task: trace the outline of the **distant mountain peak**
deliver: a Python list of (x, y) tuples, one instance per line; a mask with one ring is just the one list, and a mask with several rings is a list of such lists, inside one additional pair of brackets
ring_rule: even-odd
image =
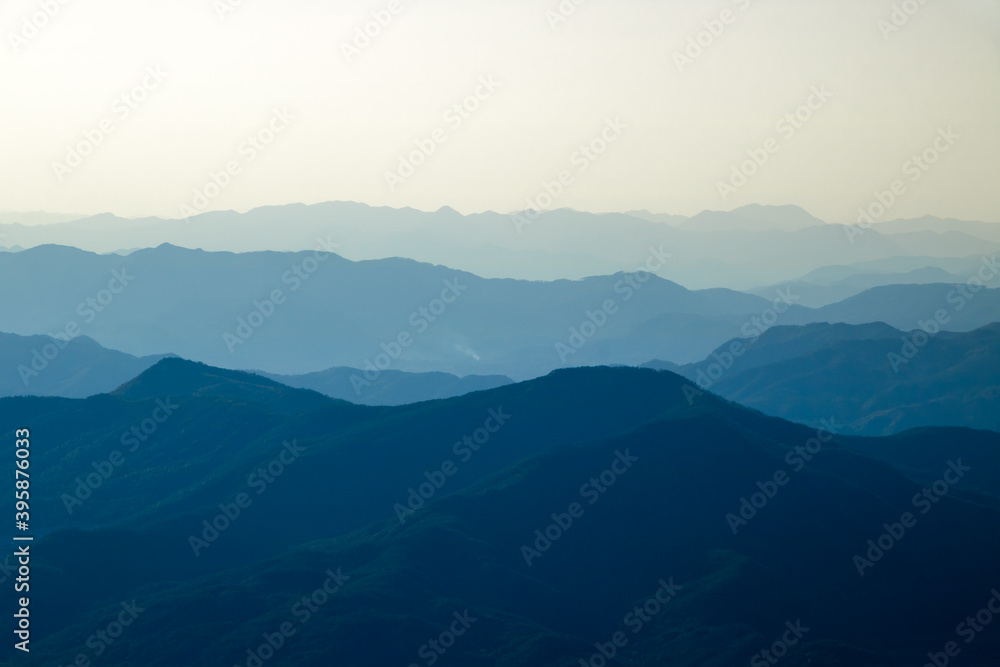
[(809, 228), (825, 226), (827, 224), (800, 207), (793, 205), (782, 205), (778, 206), (755, 204), (750, 204), (727, 212), (707, 210), (693, 217), (683, 228), (698, 231), (726, 231), (737, 230), (762, 231), (775, 230), (789, 232), (798, 231)]
[(734, 209), (732, 213), (737, 214), (741, 214), (747, 217), (751, 217), (760, 215), (767, 216), (777, 214), (798, 216), (804, 219), (819, 220), (805, 209), (795, 204), (773, 205), (753, 203)]
[(262, 403), (281, 412), (301, 412), (321, 408), (332, 401), (316, 392), (291, 388), (261, 376), (245, 372), (222, 369), (176, 357), (162, 360), (135, 378), (111, 392), (114, 396), (130, 400), (143, 400), (155, 398), (209, 395)]

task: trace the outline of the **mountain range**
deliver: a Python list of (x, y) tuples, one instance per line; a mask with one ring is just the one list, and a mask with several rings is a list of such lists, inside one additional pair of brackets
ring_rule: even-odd
[(737, 339), (721, 346), (702, 362), (680, 366), (652, 361), (647, 367), (676, 371), (691, 379), (697, 386), (749, 407), (793, 421), (816, 426), (833, 413), (844, 423), (844, 433), (887, 435), (925, 426), (962, 426), (978, 429), (1000, 430), (1000, 324), (992, 324), (970, 332), (959, 333), (942, 331), (930, 336), (922, 330), (902, 332), (883, 323), (859, 325), (821, 323), (803, 326), (776, 326), (755, 339)]
[[(952, 428), (922, 429), (884, 439), (841, 436), (839, 416), (831, 414), (820, 430), (769, 417), (706, 394), (690, 394), (690, 381), (671, 372), (622, 368), (572, 369), (467, 396), (400, 407), (355, 406), (244, 374), (170, 358), (163, 360), (114, 393), (82, 400), (23, 397), (0, 399), (0, 424), (31, 427), (37, 539), (32, 548), (33, 659), (52, 665), (72, 664), (80, 655), (105, 665), (250, 665), (272, 659), (282, 665), (346, 664), (577, 665), (612, 653), (621, 664), (732, 665), (763, 661), (784, 636), (784, 665), (849, 664), (864, 666), (918, 664), (956, 640), (956, 622), (986, 606), (994, 592), (1000, 521), (1000, 434)], [(989, 665), (1000, 647), (992, 632), (961, 648), (965, 665)], [(129, 620), (125, 642), (98, 633), (117, 619)], [(9, 643), (0, 648), (2, 664), (16, 664)]]
[(0, 332), (0, 396), (32, 395), (37, 396), (58, 396), (70, 398), (82, 398), (111, 391), (156, 363), (167, 355), (153, 355), (141, 358), (103, 347), (91, 338), (81, 335), (71, 339), (59, 339), (46, 336), (20, 336)]
[[(818, 309), (802, 307), (793, 289), (776, 290), (769, 299), (725, 289), (691, 290), (644, 272), (545, 282), (486, 279), (447, 268), (400, 259), (353, 262), (332, 253), (211, 253), (168, 246), (138, 251), (127, 256), (99, 255), (60, 246), (44, 246), (0, 256), (0, 280), (10, 284), (29, 274), (35, 277), (21, 289), (0, 294), (0, 329), (20, 335), (87, 335), (105, 346), (141, 357), (168, 352), (217, 366), (299, 376), (336, 367), (360, 368), (369, 382), (388, 370), (531, 378), (565, 366), (609, 364), (637, 365), (656, 358), (685, 364), (703, 359), (722, 343), (737, 336), (752, 337), (774, 325), (825, 322), (867, 323), (880, 321), (907, 331), (943, 310), (945, 330), (970, 331), (998, 320), (1000, 290), (943, 284), (882, 286)], [(650, 264), (665, 260), (655, 248), (648, 257)]]
[[(766, 665), (938, 665), (957, 655), (969, 666), (995, 665), (1000, 640), (968, 623), (998, 598), (995, 566), (1000, 552), (1000, 289), (990, 225), (927, 218), (854, 229), (825, 223), (794, 207), (751, 207), (684, 218), (647, 213), (596, 215), (568, 211), (470, 216), (328, 204), (200, 215), (187, 221), (124, 221), (110, 216), (42, 225), (1, 225), (0, 283), (19, 287), (0, 291), (1, 438), (30, 444), (32, 662), (39, 664), (126, 667), (313, 665), (379, 666)], [(105, 253), (35, 243), (55, 232)], [(18, 572), (14, 555), (0, 562), (0, 584)], [(0, 646), (0, 665), (21, 664), (11, 643)], [(724, 286), (768, 285), (742, 292)]]
[[(6, 369), (6, 375), (0, 376), (0, 397), (25, 395), (82, 398), (113, 391), (168, 355), (155, 355), (141, 358), (105, 348), (86, 336), (79, 336), (68, 340), (46, 336), (20, 336), (0, 332), (0, 368)], [(462, 378), (445, 373), (408, 373), (400, 371), (384, 371), (369, 381), (363, 369), (331, 368), (326, 370), (301, 376), (269, 376), (284, 385), (313, 390), (331, 397), (369, 405), (398, 405), (451, 397), (508, 384), (514, 381), (504, 376), (467, 376)]]
[(40, 225), (2, 224), (17, 217), (0, 218), (0, 245), (28, 247), (57, 243), (102, 253), (157, 247), (165, 243), (210, 251), (310, 251), (320, 242), (337, 245), (337, 253), (356, 261), (400, 256), (450, 267), (485, 277), (536, 280), (580, 279), (590, 276), (632, 271), (643, 263), (650, 247), (664, 247), (673, 258), (656, 273), (690, 288), (725, 287), (735, 289), (792, 281), (830, 264), (889, 263), (911, 257), (927, 257), (926, 263), (914, 268), (945, 268), (949, 260), (987, 255), (1000, 251), (1000, 224), (929, 218), (879, 223), (860, 233), (844, 225), (826, 223), (795, 206), (746, 206), (728, 212), (706, 211), (689, 218), (637, 212), (630, 214), (595, 214), (563, 209), (543, 212), (481, 213), (464, 216), (447, 207), (435, 212), (371, 207), (346, 201), (309, 205), (298, 204), (255, 209), (246, 213), (211, 212), (180, 220), (152, 218), (129, 220), (106, 214), (56, 224)]
[[(905, 332), (881, 323), (858, 325), (819, 323), (799, 326), (773, 326), (754, 339), (736, 338), (722, 345), (702, 362), (680, 365), (658, 360), (641, 366), (680, 373), (697, 385), (741, 404), (799, 423), (818, 426), (827, 414), (837, 413), (844, 422), (844, 432), (865, 435), (888, 435), (924, 426), (960, 426), (991, 430), (998, 427), (1000, 411), (1000, 324), (992, 324), (970, 332), (940, 332), (925, 340), (920, 330)], [(34, 395), (79, 398), (114, 391), (169, 354), (140, 358), (104, 348), (83, 335), (65, 344), (51, 338), (0, 334), (0, 366), (10, 369), (0, 396)], [(377, 377), (360, 369), (341, 367), (299, 376), (255, 373), (289, 388), (308, 389), (332, 398), (365, 405), (400, 405), (454, 397), (511, 384), (513, 380), (505, 376), (456, 376), (445, 373), (380, 372)], [(41, 352), (55, 354), (51, 362)]]

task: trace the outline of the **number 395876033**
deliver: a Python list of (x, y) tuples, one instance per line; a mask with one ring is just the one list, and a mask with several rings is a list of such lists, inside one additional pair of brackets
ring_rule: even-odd
[(22, 530), (28, 530), (28, 523), (30, 519), (29, 499), (30, 479), (28, 471), (30, 464), (30, 433), (28, 429), (20, 429), (15, 432), (16, 442), (16, 460), (15, 480), (16, 494), (15, 519), (17, 527)]

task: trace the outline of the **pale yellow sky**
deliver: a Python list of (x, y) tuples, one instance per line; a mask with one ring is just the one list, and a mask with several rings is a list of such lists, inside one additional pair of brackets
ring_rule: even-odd
[[(340, 200), (431, 210), (447, 205), (464, 212), (521, 209), (566, 173), (552, 206), (598, 211), (644, 209), (685, 215), (751, 203), (796, 204), (831, 222), (855, 222), (855, 211), (900, 178), (907, 186), (886, 217), (941, 216), (1000, 221), (1000, 198), (995, 197), (1000, 134), (1000, 2), (993, 0), (814, 0), (588, 0), (564, 21), (550, 25), (560, 1), (411, 0), (333, 3), (316, 0), (244, 0), (220, 19), (216, 6), (237, 0), (102, 0), (66, 3), (42, 22), (43, 1), (15, 0), (0, 5), (0, 147), (0, 209), (181, 217), (181, 210), (248, 209), (263, 205)], [(721, 198), (718, 183), (773, 138), (777, 148), (741, 187)], [(343, 48), (376, 12), (393, 18), (367, 46), (347, 58)], [(959, 135), (927, 170), (903, 166), (911, 156), (932, 148), (940, 128)], [(891, 19), (894, 3), (921, 7), (891, 34), (878, 21)], [(417, 149), (417, 141), (434, 152), (412, 171), (399, 170), (399, 157)], [(679, 68), (676, 54), (708, 29), (702, 52)], [(810, 101), (815, 107), (793, 132), (780, 120)], [(71, 169), (68, 148), (99, 143)], [(813, 85), (830, 91), (829, 100), (809, 99)], [(592, 141), (604, 154), (588, 157), (578, 149)], [(462, 114), (448, 109), (479, 92)], [(258, 148), (246, 139), (263, 131)]]

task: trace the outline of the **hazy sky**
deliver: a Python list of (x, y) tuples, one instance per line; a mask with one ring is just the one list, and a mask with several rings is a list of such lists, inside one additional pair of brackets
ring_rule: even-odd
[[(1000, 3), (996, 0), (895, 0), (917, 10), (891, 33), (893, 0), (587, 0), (563, 22), (558, 0), (436, 0), (336, 2), (313, 0), (100, 0), (96, 2), (11, 0), (0, 5), (0, 91), (0, 146), (0, 209), (181, 217), (181, 206), (244, 210), (261, 205), (342, 200), (433, 210), (447, 204), (463, 212), (522, 209), (563, 172), (562, 192), (550, 205), (598, 211), (649, 210), (689, 215), (705, 209), (730, 209), (747, 203), (798, 204), (830, 222), (850, 222), (897, 178), (907, 185), (886, 217), (934, 215), (1000, 221), (996, 182), (1000, 149)], [(718, 189), (750, 149), (768, 161), (724, 200)], [(368, 45), (347, 56), (343, 51), (376, 11), (393, 18)], [(408, 178), (386, 182), (418, 140), (435, 151)], [(830, 92), (797, 128), (777, 123), (809, 100), (813, 86)], [(941, 128), (953, 132), (933, 166), (904, 165), (911, 156), (932, 148)], [(236, 173), (211, 201), (197, 202), (194, 196), (232, 161)], [(703, 51), (680, 65), (676, 55), (710, 28), (701, 37)], [(255, 149), (246, 139), (272, 126), (273, 142)], [(478, 91), (480, 98), (463, 117), (447, 111)], [(67, 152), (82, 142), (88, 154), (77, 163)], [(577, 153), (591, 141), (603, 155)], [(51, 19), (41, 12), (48, 2), (59, 8)], [(495, 90), (478, 83), (493, 78)]]

